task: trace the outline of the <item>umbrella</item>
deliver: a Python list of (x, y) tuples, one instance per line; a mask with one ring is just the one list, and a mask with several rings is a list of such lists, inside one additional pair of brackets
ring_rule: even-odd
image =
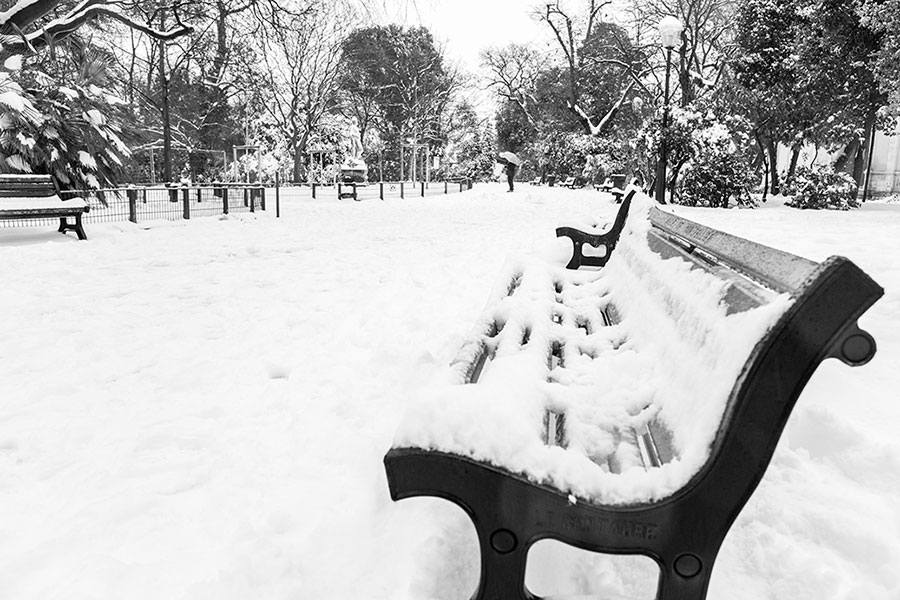
[(518, 166), (523, 162), (516, 154), (506, 151), (508, 152), (503, 152), (499, 153), (499, 158), (507, 162), (513, 163)]

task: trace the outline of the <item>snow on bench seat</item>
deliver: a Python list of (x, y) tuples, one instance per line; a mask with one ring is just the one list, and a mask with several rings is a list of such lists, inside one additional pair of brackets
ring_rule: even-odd
[[(462, 454), (513, 471), (596, 502), (618, 504), (660, 500), (683, 486), (705, 463), (731, 390), (755, 344), (790, 306), (790, 295), (769, 292), (766, 303), (731, 315), (723, 301), (728, 287), (727, 282), (684, 261), (665, 259), (651, 249), (648, 241), (650, 204), (646, 201), (630, 208), (636, 215), (627, 222), (613, 256), (604, 269), (592, 272), (568, 271), (556, 262), (536, 258), (510, 266), (501, 281), (516, 281), (512, 294), (503, 283), (455, 365), (458, 383), (472, 375), (458, 371), (487, 345), (492, 359), (473, 385), (450, 385), (415, 403), (396, 434), (395, 447), (416, 447)], [(653, 419), (665, 423), (675, 455), (658, 469), (648, 469), (642, 461), (638, 435)], [(548, 412), (565, 416), (565, 440), (553, 440), (542, 426)]]
[(0, 211), (5, 212), (38, 212), (42, 211), (56, 213), (60, 211), (70, 210), (79, 212), (83, 212), (87, 204), (82, 198), (75, 198), (64, 200), (55, 195), (51, 196), (26, 196), (0, 197)]

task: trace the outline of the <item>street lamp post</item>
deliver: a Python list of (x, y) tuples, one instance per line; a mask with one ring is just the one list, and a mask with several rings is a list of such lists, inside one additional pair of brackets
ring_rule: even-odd
[(660, 153), (657, 167), (656, 184), (656, 199), (658, 203), (665, 204), (665, 193), (667, 162), (667, 150), (666, 139), (668, 123), (669, 103), (669, 87), (672, 50), (680, 43), (683, 27), (680, 21), (671, 15), (662, 19), (658, 26), (661, 44), (666, 51), (666, 66), (663, 113), (662, 118), (662, 128), (660, 142)]

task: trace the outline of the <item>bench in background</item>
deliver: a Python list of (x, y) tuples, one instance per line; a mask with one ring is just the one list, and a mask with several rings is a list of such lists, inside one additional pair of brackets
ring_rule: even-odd
[(604, 182), (596, 186), (596, 189), (607, 192), (609, 192), (614, 189), (623, 190), (626, 185), (626, 175), (621, 173), (615, 173), (607, 177)]
[[(82, 215), (90, 210), (88, 205), (82, 198), (60, 199), (49, 175), (5, 175), (0, 175), (0, 219), (6, 220), (59, 218), (59, 232), (65, 233), (69, 230), (75, 231), (80, 240), (87, 240), (82, 223)], [(70, 223), (68, 218), (73, 218), (74, 222)]]
[[(459, 386), (447, 386), (446, 395), (417, 404), (384, 459), (392, 499), (434, 495), (457, 503), (474, 522), (481, 553), (481, 574), (475, 600), (534, 600), (524, 583), (527, 554), (534, 542), (550, 538), (596, 553), (649, 555), (659, 566), (658, 600), (704, 599), (716, 555), (730, 527), (761, 480), (796, 401), (819, 363), (832, 356), (854, 367), (869, 362), (876, 350), (874, 339), (856, 326), (858, 318), (883, 294), (883, 289), (845, 257), (833, 257), (818, 263), (724, 233), (658, 210), (642, 195), (639, 210), (630, 209), (636, 192), (630, 191), (609, 231), (601, 234), (562, 227), (557, 234), (572, 238), (575, 254), (568, 267), (595, 266), (594, 272), (574, 271), (551, 265), (512, 269), (451, 367)], [(584, 243), (606, 249), (602, 257), (583, 257)]]

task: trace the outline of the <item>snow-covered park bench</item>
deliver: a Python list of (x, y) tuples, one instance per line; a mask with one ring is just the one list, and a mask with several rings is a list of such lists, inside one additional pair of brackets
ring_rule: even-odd
[[(82, 224), (82, 216), (90, 208), (82, 198), (61, 200), (49, 175), (13, 175), (5, 174), (0, 176), (0, 220), (16, 220), (58, 218), (60, 222), (58, 231), (64, 233), (69, 230), (74, 230), (81, 241), (87, 239)], [(74, 223), (69, 222), (70, 217), (74, 218)]]
[(608, 192), (614, 189), (618, 189), (620, 190), (624, 188), (626, 184), (626, 175), (621, 173), (614, 173), (607, 177), (606, 177), (604, 181), (596, 186), (596, 189)]
[[(450, 369), (450, 380), (414, 402), (384, 460), (392, 499), (434, 495), (457, 503), (473, 520), (482, 556), (477, 600), (533, 600), (523, 581), (529, 548), (539, 540), (554, 539), (587, 551), (612, 554), (643, 554), (659, 565), (658, 599), (704, 599), (713, 564), (729, 528), (761, 480), (796, 401), (819, 363), (832, 356), (854, 367), (869, 362), (876, 350), (874, 339), (856, 326), (858, 318), (883, 294), (883, 289), (845, 257), (833, 257), (818, 263), (709, 228), (656, 209), (649, 198), (630, 190), (613, 225), (604, 234), (561, 227), (557, 235), (571, 238), (577, 251), (565, 269), (559, 260), (531, 258), (509, 265), (489, 304)], [(585, 244), (605, 251), (604, 256), (583, 256)]]

